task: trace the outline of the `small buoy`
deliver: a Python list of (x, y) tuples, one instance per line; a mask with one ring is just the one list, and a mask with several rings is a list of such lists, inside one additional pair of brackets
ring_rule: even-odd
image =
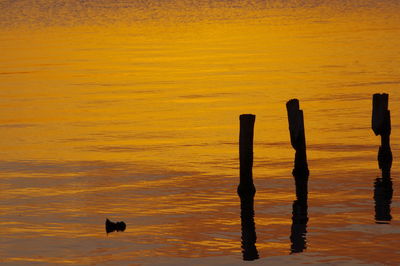
[(107, 217), (105, 224), (105, 228), (107, 233), (110, 233), (116, 231), (125, 231), (126, 227), (126, 225), (123, 221), (119, 222), (114, 222), (110, 221)]

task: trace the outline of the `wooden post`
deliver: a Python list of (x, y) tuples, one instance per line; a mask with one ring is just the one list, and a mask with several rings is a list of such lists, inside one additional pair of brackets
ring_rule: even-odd
[(247, 196), (254, 197), (255, 191), (255, 187), (253, 183), (252, 171), (253, 163), (253, 141), (254, 131), (255, 115), (251, 114), (241, 114), (240, 117), (240, 123), (239, 146), (240, 172), (240, 183), (238, 187), (238, 193), (240, 197)]
[(379, 168), (382, 169), (383, 175), (387, 175), (387, 173), (390, 169), (392, 164), (392, 154), (390, 146), (391, 123), (390, 112), (388, 109), (388, 94), (384, 93), (382, 94), (374, 94), (373, 97), (372, 122), (372, 128), (375, 134), (381, 136), (381, 145), (378, 152), (378, 158)]
[(243, 260), (249, 261), (258, 259), (259, 257), (255, 242), (256, 244), (256, 235), (254, 217), (254, 197), (256, 190), (253, 181), (252, 171), (253, 163), (253, 141), (254, 133), (255, 115), (251, 114), (242, 114), (240, 117), (239, 151), (240, 167), (240, 183), (237, 190), (241, 203), (241, 216), (242, 248)]
[(306, 152), (306, 146), (304, 124), (303, 111), (299, 109), (299, 99), (292, 99), (286, 103), (288, 118), (290, 136), (292, 147), (296, 150), (295, 155), (294, 169), (293, 169), (292, 173), (295, 179), (296, 189), (296, 195), (298, 200), (306, 204), (307, 200), (308, 190), (308, 185), (307, 185), (309, 173)]
[(388, 109), (388, 105), (389, 95), (385, 93), (381, 94), (373, 94), (373, 100), (372, 119), (371, 123), (372, 129), (377, 136), (381, 135), (381, 144), (378, 151), (378, 164), (382, 174), (382, 178), (376, 178), (374, 185), (375, 215), (375, 221), (379, 224), (386, 224), (390, 222), (392, 218), (390, 205), (392, 200), (393, 190), (390, 172), (393, 158), (390, 145), (391, 123), (390, 111)]
[(291, 246), (291, 253), (298, 253), (303, 252), (306, 248), (306, 239), (308, 216), (308, 206), (307, 202), (308, 196), (308, 181), (309, 173), (306, 152), (306, 146), (303, 111), (299, 107), (299, 99), (291, 99), (286, 104), (287, 111), (291, 144), (295, 151), (295, 156), (294, 167), (292, 174), (295, 180), (296, 192), (296, 199), (293, 203), (292, 208), (292, 221), (291, 234), (290, 238), (292, 243)]
[(388, 94), (384, 93), (382, 94), (378, 94), (378, 93), (373, 95), (373, 100), (372, 121), (372, 128), (375, 134), (376, 135), (389, 134), (390, 136), (390, 121), (387, 120), (389, 119), (390, 120), (390, 114), (388, 114), (389, 110), (388, 109)]
[(296, 151), (304, 149), (305, 151), (306, 145), (305, 141), (304, 126), (303, 111), (299, 109), (299, 100), (297, 99), (290, 99), (286, 104), (287, 112), (288, 116), (289, 128), (292, 146)]

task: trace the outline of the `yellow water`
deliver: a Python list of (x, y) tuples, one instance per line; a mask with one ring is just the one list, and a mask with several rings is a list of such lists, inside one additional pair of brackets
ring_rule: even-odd
[[(0, 261), (9, 265), (37, 263), (85, 265), (90, 264), (224, 264), (241, 263), (240, 202), (235, 190), (238, 184), (238, 150), (239, 114), (256, 113), (254, 157), (254, 179), (257, 190), (255, 201), (255, 218), (259, 263), (377, 263), (400, 264), (400, 253), (396, 247), (400, 238), (398, 183), (399, 170), (400, 90), (400, 5), (395, 1), (319, 1), (313, 4), (296, 1), (98, 1), (2, 0), (0, 5)], [(310, 172), (307, 235), (307, 248), (303, 253), (290, 255), (292, 203), (295, 198), (292, 172), (294, 152), (290, 144), (285, 105), (290, 98), (298, 98), (304, 113)], [(375, 224), (374, 181), (380, 174), (376, 158), (380, 141), (370, 128), (371, 119), (372, 93), (389, 92), (392, 126), (391, 145), (394, 158), (392, 169), (393, 189), (390, 224)], [(114, 221), (126, 221), (126, 232), (105, 233), (104, 222), (107, 217)]]

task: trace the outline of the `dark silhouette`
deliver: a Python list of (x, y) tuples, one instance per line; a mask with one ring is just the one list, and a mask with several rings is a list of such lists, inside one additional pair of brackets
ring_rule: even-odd
[[(291, 253), (298, 253), (303, 252), (306, 248), (306, 239), (308, 216), (308, 206), (307, 202), (308, 192), (307, 185), (308, 187), (308, 172), (301, 175), (297, 171), (298, 176), (294, 176), (296, 184), (296, 199), (293, 203), (292, 208), (292, 222), (290, 239), (291, 241)], [(292, 172), (295, 173), (295, 171)]]
[(374, 187), (375, 213), (375, 221), (379, 224), (388, 224), (392, 219), (390, 206), (393, 194), (391, 176), (390, 172), (393, 158), (390, 145), (391, 123), (390, 112), (388, 109), (388, 94), (374, 94), (373, 97), (372, 124), (372, 128), (375, 134), (381, 136), (381, 145), (378, 151), (378, 164), (383, 176), (375, 180)]
[(309, 171), (307, 162), (304, 123), (303, 112), (299, 108), (299, 101), (296, 99), (292, 99), (286, 104), (288, 116), (289, 128), (292, 146), (295, 150), (295, 156), (294, 167), (292, 174), (295, 180), (296, 192), (296, 199), (293, 203), (292, 208), (292, 223), (290, 239), (291, 241), (291, 254), (303, 252), (306, 248), (306, 236), (307, 230), (306, 230), (308, 219), (308, 206), (307, 202), (308, 198), (308, 183)]
[(256, 235), (254, 217), (254, 198), (256, 191), (253, 181), (252, 173), (253, 159), (253, 139), (254, 131), (255, 115), (249, 114), (240, 115), (240, 127), (239, 146), (240, 168), (240, 182), (237, 191), (241, 201), (241, 216), (242, 244), (242, 248), (243, 260), (249, 261), (258, 259), (259, 257), (255, 242), (256, 244)]
[(374, 189), (375, 211), (375, 222), (378, 224), (389, 224), (392, 218), (391, 213), (391, 202), (393, 194), (392, 182), (390, 176), (384, 176), (381, 178), (376, 178), (374, 185)]
[(257, 239), (255, 228), (254, 215), (254, 204), (253, 197), (241, 197), (241, 223), (242, 237), (241, 237), (243, 260), (250, 261), (258, 259), (259, 255), (255, 244)]
[(297, 172), (299, 172), (299, 176), (304, 176), (305, 173), (308, 178), (308, 168), (306, 152), (306, 148), (305, 133), (304, 124), (303, 111), (299, 109), (299, 99), (292, 99), (286, 103), (287, 110), (291, 143), (292, 147), (296, 150), (295, 159), (295, 166), (293, 171), (293, 175), (297, 177)]
[(113, 222), (108, 219), (106, 219), (105, 226), (106, 232), (109, 233), (116, 231), (125, 231), (126, 227), (126, 225), (123, 221), (119, 222)]
[(253, 162), (253, 141), (254, 131), (255, 115), (249, 114), (241, 114), (240, 117), (240, 124), (239, 147), (240, 171), (240, 183), (237, 191), (240, 197), (244, 196), (248, 197), (250, 195), (254, 197), (256, 191), (253, 182), (252, 172)]

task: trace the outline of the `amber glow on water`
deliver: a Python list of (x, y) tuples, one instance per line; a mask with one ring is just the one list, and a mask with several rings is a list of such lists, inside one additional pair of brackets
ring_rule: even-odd
[[(141, 5), (134, 1), (72, 1), (57, 5), (49, 1), (23, 1), (0, 1), (0, 225), (0, 262), (12, 265), (22, 263), (87, 265), (92, 264), (194, 264), (240, 263), (242, 259), (240, 205), (236, 190), (239, 181), (238, 154), (239, 114), (256, 113), (254, 159), (256, 245), (260, 256), (259, 263), (375, 263), (400, 264), (400, 255), (396, 247), (400, 238), (399, 207), (399, 159), (400, 20), (398, 3), (387, 1), (380, 2), (336, 1), (311, 5), (293, 1), (196, 1), (144, 1)], [(294, 152), (290, 144), (285, 104), (290, 98), (298, 98), (305, 117), (308, 159), (310, 169), (307, 235), (307, 249), (302, 253), (290, 255), (294, 183), (292, 175)], [(392, 124), (391, 146), (394, 158), (392, 168), (393, 192), (390, 224), (375, 224), (374, 181), (380, 174), (376, 157), (380, 142), (371, 129), (372, 93), (388, 92)], [(105, 218), (127, 223), (126, 232), (104, 233)]]

